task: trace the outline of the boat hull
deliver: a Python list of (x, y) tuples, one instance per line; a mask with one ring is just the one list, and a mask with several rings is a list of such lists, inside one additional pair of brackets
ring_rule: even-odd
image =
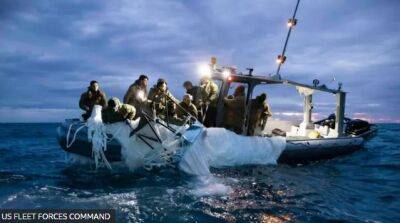
[[(67, 152), (91, 158), (92, 156), (92, 146), (88, 139), (87, 131), (87, 127), (84, 127), (76, 136), (76, 138), (72, 144), (67, 148), (67, 137), (68, 129), (70, 124), (77, 123), (78, 121), (71, 120), (67, 120), (67, 121), (63, 123), (57, 127), (57, 139), (62, 149)], [(106, 157), (109, 162), (116, 162), (121, 161), (121, 147), (119, 143), (114, 139), (107, 144), (107, 149), (104, 153)], [(78, 127), (79, 126), (73, 126), (71, 129), (71, 134), (70, 139), (73, 138), (72, 134), (74, 134)]]
[(354, 152), (363, 148), (364, 139), (361, 137), (346, 137), (344, 138), (337, 138), (333, 139), (329, 138), (320, 139), (302, 140), (288, 140), (285, 149), (282, 153), (278, 160), (279, 163), (295, 164), (312, 162), (327, 159), (331, 159), (335, 157), (353, 153)]

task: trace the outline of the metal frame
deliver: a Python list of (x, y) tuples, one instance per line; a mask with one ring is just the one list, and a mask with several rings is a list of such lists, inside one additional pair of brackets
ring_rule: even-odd
[[(336, 102), (336, 122), (335, 129), (337, 132), (338, 136), (342, 136), (344, 132), (343, 126), (345, 109), (345, 100), (346, 92), (339, 89), (330, 89), (323, 85), (321, 86), (313, 86), (296, 82), (294, 81), (271, 77), (254, 75), (235, 74), (231, 74), (228, 79), (224, 77), (221, 69), (213, 69), (211, 76), (212, 79), (222, 81), (221, 88), (218, 97), (217, 112), (216, 127), (223, 127), (224, 105), (223, 99), (227, 96), (231, 82), (236, 82), (243, 83), (248, 85), (248, 91), (246, 95), (245, 123), (242, 129), (242, 134), (246, 136), (248, 132), (249, 120), (249, 115), (251, 103), (250, 102), (252, 98), (254, 88), (258, 85), (265, 84), (265, 85), (272, 84), (280, 84), (287, 85), (295, 87), (301, 87), (311, 89), (317, 91), (335, 94), (337, 99)], [(312, 122), (311, 118), (312, 110), (304, 108), (305, 117), (307, 122)], [(312, 101), (312, 96), (308, 97), (306, 95), (305, 99), (305, 106), (310, 105)]]
[(166, 125), (158, 120), (159, 119), (154, 119), (149, 116), (146, 112), (142, 111), (142, 113), (141, 117), (143, 117), (143, 122), (145, 122), (146, 123), (139, 126), (130, 133), (130, 135), (134, 135), (135, 134), (143, 128), (144, 126), (149, 125), (153, 133), (156, 137), (156, 138), (151, 137), (143, 134), (137, 134), (138, 138), (141, 140), (148, 146), (153, 150), (154, 150), (154, 147), (146, 140), (152, 140), (150, 141), (156, 142), (162, 144), (162, 141), (160, 137), (155, 130), (151, 123), (152, 122), (156, 123), (161, 125), (173, 133), (177, 133), (175, 132), (177, 131), (168, 125)]

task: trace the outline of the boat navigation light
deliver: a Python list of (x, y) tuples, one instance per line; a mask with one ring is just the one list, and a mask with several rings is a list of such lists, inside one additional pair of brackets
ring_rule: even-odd
[(222, 73), (223, 76), (226, 80), (229, 76), (230, 78), (231, 72), (227, 69), (225, 69)]
[(283, 64), (285, 62), (286, 58), (286, 56), (278, 55), (276, 62), (279, 64)]
[(199, 72), (202, 77), (211, 77), (211, 73), (212, 73), (210, 66), (206, 64), (203, 64), (199, 66)]
[(297, 22), (297, 19), (289, 19), (287, 23), (287, 27), (290, 28), (296, 26)]

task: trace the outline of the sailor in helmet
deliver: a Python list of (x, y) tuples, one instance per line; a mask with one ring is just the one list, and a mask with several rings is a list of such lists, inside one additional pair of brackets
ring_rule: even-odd
[(103, 122), (109, 124), (117, 122), (119, 122), (127, 120), (134, 120), (136, 115), (136, 110), (134, 106), (127, 104), (122, 104), (119, 100), (118, 98), (114, 97), (108, 101), (108, 107), (102, 110), (102, 116)]

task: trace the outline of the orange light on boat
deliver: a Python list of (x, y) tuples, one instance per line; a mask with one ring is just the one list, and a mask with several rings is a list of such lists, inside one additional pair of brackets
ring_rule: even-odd
[(226, 79), (230, 77), (231, 73), (228, 69), (225, 69), (222, 73), (223, 77)]
[(283, 64), (285, 62), (286, 58), (286, 56), (278, 55), (276, 62), (279, 64)]
[(296, 26), (297, 22), (297, 19), (289, 19), (287, 23), (287, 26), (290, 28)]

